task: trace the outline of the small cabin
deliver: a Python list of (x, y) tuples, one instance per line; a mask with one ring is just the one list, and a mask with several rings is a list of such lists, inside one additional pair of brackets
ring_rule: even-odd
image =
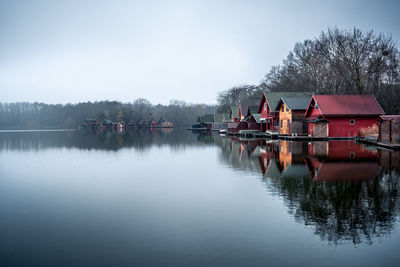
[(247, 122), (247, 126), (248, 130), (261, 130), (261, 114), (257, 113), (259, 114), (255, 113), (257, 114), (253, 114), (248, 117)]
[(400, 143), (400, 115), (383, 115), (379, 117), (379, 131), (378, 140), (379, 142), (394, 143)]
[(173, 123), (169, 121), (168, 121), (165, 119), (160, 119), (158, 122), (159, 127), (162, 128), (173, 128)]
[(221, 130), (229, 128), (226, 122), (224, 122), (224, 117), (222, 113), (218, 113), (214, 114), (214, 121), (212, 125), (212, 129), (215, 130)]
[(305, 117), (308, 123), (308, 135), (315, 137), (346, 137), (369, 136), (378, 134), (378, 126), (377, 122), (379, 117), (385, 113), (373, 95), (313, 95), (305, 113)]
[(200, 128), (205, 128), (209, 130), (213, 129), (212, 128), (212, 124), (214, 123), (214, 114), (206, 114), (202, 116), (199, 116), (198, 119), (198, 123), (200, 124)]
[(297, 98), (302, 97), (311, 96), (311, 93), (287, 92), (264, 92), (260, 101), (257, 113), (261, 114), (262, 127), (262, 131), (268, 131), (279, 132), (279, 111), (276, 109), (282, 97), (292, 97)]
[(286, 135), (294, 134), (299, 135), (307, 135), (307, 122), (305, 118), (304, 119), (304, 114), (307, 108), (311, 98), (311, 96), (306, 97), (282, 97), (278, 104), (276, 109), (279, 113), (279, 134)]
[(98, 128), (96, 127), (100, 126), (100, 124), (98, 120), (96, 119), (86, 119), (85, 122), (84, 126), (91, 128)]

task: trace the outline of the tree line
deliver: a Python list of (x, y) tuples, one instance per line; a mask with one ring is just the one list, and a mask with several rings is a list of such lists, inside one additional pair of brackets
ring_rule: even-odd
[(74, 104), (51, 104), (22, 102), (14, 103), (0, 103), (0, 128), (17, 129), (63, 128), (75, 128), (82, 124), (87, 118), (94, 118), (99, 120), (110, 119), (117, 122), (121, 121), (138, 123), (143, 120), (148, 122), (151, 118), (157, 120), (164, 119), (173, 122), (175, 126), (186, 126), (190, 125), (196, 120), (198, 116), (208, 113), (215, 113), (215, 105), (197, 104), (189, 104), (182, 101), (173, 100), (167, 105), (153, 105), (148, 100), (140, 98), (131, 103), (125, 103), (113, 101), (86, 102)]
[(217, 99), (219, 112), (226, 111), (230, 105), (237, 105), (241, 102), (245, 102), (256, 95), (260, 96), (262, 91), (271, 92), (288, 91), (311, 92), (318, 94), (374, 94), (387, 114), (400, 114), (400, 59), (399, 44), (390, 36), (372, 31), (364, 32), (355, 28), (351, 30), (341, 30), (337, 28), (330, 28), (326, 31), (323, 31), (317, 38), (297, 43), (280, 65), (272, 67), (258, 85), (245, 85), (237, 86), (219, 93)]

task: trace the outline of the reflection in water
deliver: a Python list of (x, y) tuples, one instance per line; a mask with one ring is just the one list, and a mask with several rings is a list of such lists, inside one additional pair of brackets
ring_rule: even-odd
[(400, 153), (372, 148), (357, 144), (352, 141), (314, 142), (299, 142), (252, 140), (244, 140), (234, 137), (223, 137), (210, 133), (192, 134), (184, 130), (170, 129), (139, 129), (134, 131), (120, 132), (36, 132), (0, 133), (0, 150), (5, 151), (15, 150), (20, 151), (40, 150), (54, 148), (73, 148), (83, 150), (102, 150), (117, 151), (127, 147), (142, 152), (154, 146), (167, 146), (174, 150), (183, 150), (187, 147), (217, 146), (220, 161), (234, 170), (245, 173), (251, 172), (260, 175), (269, 192), (282, 197), (289, 213), (296, 221), (308, 226), (312, 226), (317, 236), (334, 244), (349, 241), (355, 243), (373, 243), (376, 238), (390, 234), (396, 225), (396, 217), (400, 214), (399, 193)]
[(5, 150), (39, 150), (49, 148), (70, 148), (104, 150), (116, 151), (125, 148), (133, 148), (142, 151), (148, 149), (153, 146), (162, 146), (167, 145), (174, 149), (183, 149), (187, 146), (202, 145), (212, 145), (214, 142), (212, 136), (202, 135), (194, 135), (188, 134), (184, 131), (180, 130), (173, 132), (173, 128), (155, 128), (153, 129), (137, 129), (129, 131), (109, 131), (111, 130), (99, 131), (92, 130), (64, 132), (62, 131), (53, 132), (55, 131), (19, 132), (0, 132), (0, 149)]
[(399, 201), (399, 153), (386, 151), (378, 151), (350, 141), (312, 142), (314, 143), (281, 141), (269, 142), (257, 140), (248, 141), (235, 138), (224, 138), (221, 143), (222, 152), (220, 157), (235, 169), (261, 172), (263, 179), (269, 190), (283, 198), (290, 214), (299, 222), (314, 226), (315, 232), (322, 239), (336, 244), (345, 241), (350, 241), (356, 244), (364, 242), (372, 243), (375, 238), (390, 234), (393, 229), (400, 210)]

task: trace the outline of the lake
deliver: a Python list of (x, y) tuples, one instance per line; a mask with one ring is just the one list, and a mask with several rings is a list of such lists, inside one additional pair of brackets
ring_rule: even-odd
[(182, 129), (144, 129), (128, 132), (43, 131), (25, 132), (0, 131), (0, 266), (336, 266), (400, 266), (400, 256), (398, 252), (400, 242), (399, 218), (400, 210), (400, 153), (357, 144), (353, 141), (301, 142), (246, 140), (207, 133), (196, 134)]

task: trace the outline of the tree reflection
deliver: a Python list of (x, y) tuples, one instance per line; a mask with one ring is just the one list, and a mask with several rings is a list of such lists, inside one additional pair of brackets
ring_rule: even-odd
[[(264, 141), (254, 147), (255, 141), (249, 142), (235, 138), (227, 139), (222, 147), (221, 158), (227, 161), (235, 169), (254, 171), (257, 165), (269, 190), (282, 197), (289, 212), (297, 221), (314, 228), (315, 233), (322, 239), (334, 244), (343, 242), (362, 243), (372, 243), (377, 238), (390, 234), (396, 225), (396, 218), (400, 213), (399, 198), (399, 152), (380, 151), (356, 144), (352, 141), (322, 142), (311, 143), (291, 142), (282, 141), (268, 143)], [(243, 162), (244, 158), (257, 164)]]
[(37, 150), (59, 148), (74, 148), (88, 150), (101, 150), (116, 151), (126, 148), (132, 148), (136, 150), (143, 151), (155, 146), (158, 147), (167, 146), (173, 149), (179, 150), (194, 146), (209, 146), (214, 145), (214, 140), (212, 136), (200, 136), (194, 135), (184, 129), (159, 129), (138, 129), (120, 132), (107, 130), (103, 131), (90, 130), (80, 131), (57, 131), (49, 132), (45, 131), (31, 132), (0, 132), (0, 150)]

